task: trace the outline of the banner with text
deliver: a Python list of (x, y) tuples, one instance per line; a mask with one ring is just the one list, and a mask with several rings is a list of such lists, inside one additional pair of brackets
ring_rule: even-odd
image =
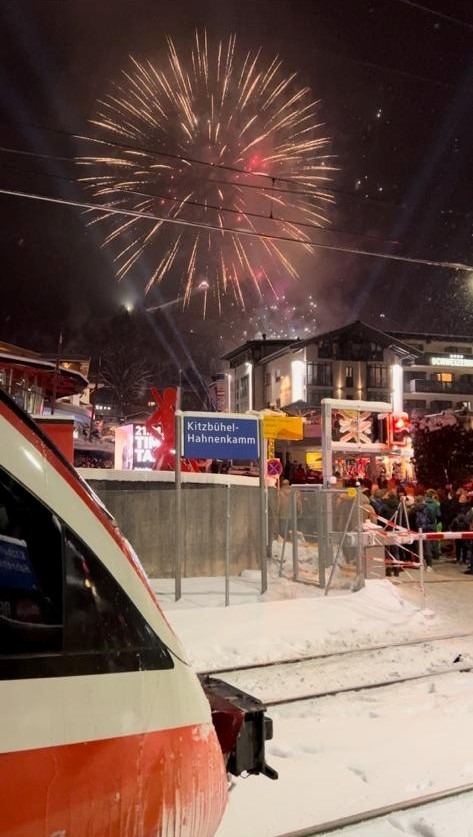
[(303, 421), (301, 417), (275, 416), (265, 415), (263, 419), (263, 432), (264, 438), (271, 439), (294, 440), (299, 440), (303, 439)]

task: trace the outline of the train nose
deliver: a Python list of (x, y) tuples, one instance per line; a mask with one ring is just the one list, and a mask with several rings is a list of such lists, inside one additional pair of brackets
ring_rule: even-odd
[[(149, 801), (144, 821), (155, 826), (153, 831), (143, 831), (158, 837), (214, 837), (223, 816), (228, 799), (228, 781), (221, 749), (213, 724), (209, 722), (168, 731), (166, 746), (155, 749), (151, 740), (145, 746), (143, 776), (150, 778), (143, 797)], [(156, 832), (156, 823), (160, 824)], [(160, 763), (156, 764), (157, 757)]]

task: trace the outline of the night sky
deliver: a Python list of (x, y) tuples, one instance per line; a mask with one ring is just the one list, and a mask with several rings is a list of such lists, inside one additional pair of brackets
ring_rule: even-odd
[[(172, 0), (0, 0), (2, 75), (0, 83), (0, 184), (3, 189), (24, 191), (79, 202), (91, 199), (80, 183), (76, 157), (90, 154), (90, 148), (71, 134), (100, 135), (89, 121), (97, 113), (97, 103), (130, 66), (130, 56), (163, 67), (166, 34), (172, 37), (185, 63), (196, 27), (214, 43), (235, 33), (241, 51), (261, 49), (267, 64), (277, 53), (283, 60), (286, 74), (297, 72), (299, 86), (309, 86), (319, 103), (318, 115), (337, 169), (327, 187), (336, 202), (327, 209), (329, 223), (323, 232), (310, 231), (312, 241), (336, 247), (397, 254), (409, 258), (472, 265), (473, 217), (473, 5), (467, 0), (427, 0), (419, 4), (395, 0)], [(192, 341), (209, 337), (209, 352), (227, 351), (244, 339), (262, 336), (308, 336), (360, 318), (381, 329), (470, 334), (473, 311), (473, 273), (316, 248), (312, 256), (290, 243), (285, 253), (301, 275), (297, 281), (269, 261), (266, 266), (279, 298), (263, 287), (261, 299), (246, 276), (241, 277), (245, 309), (230, 295), (223, 300), (221, 314), (211, 296), (203, 319), (203, 292), (194, 292), (184, 313), (179, 302), (167, 306), (166, 312), (192, 352)], [(181, 296), (179, 261), (144, 302), (144, 285), (163, 255), (164, 242), (142, 257), (121, 283), (117, 282), (112, 249), (104, 244), (106, 229), (102, 223), (91, 225), (81, 209), (0, 195), (1, 229), (0, 338), (37, 348), (53, 347), (61, 327), (72, 336), (85, 324), (117, 311), (122, 304), (152, 306)], [(280, 232), (265, 218), (255, 220), (256, 230)], [(190, 235), (183, 237), (181, 258), (189, 258)], [(170, 134), (168, 151), (175, 150)]]

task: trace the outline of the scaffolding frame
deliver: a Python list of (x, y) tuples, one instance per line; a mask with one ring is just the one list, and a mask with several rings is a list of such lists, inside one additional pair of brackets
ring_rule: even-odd
[[(366, 412), (376, 414), (378, 418), (384, 417), (388, 418), (393, 412), (392, 404), (385, 402), (324, 398), (321, 402), (322, 430), (322, 459), (324, 484), (329, 487), (333, 473), (333, 454), (338, 453), (346, 457), (355, 455), (372, 457), (393, 454), (393, 447), (389, 438), (386, 442), (369, 442), (361, 441), (364, 435), (360, 431), (361, 414)], [(358, 437), (355, 442), (333, 440), (332, 413), (340, 411), (348, 411), (357, 413)]]

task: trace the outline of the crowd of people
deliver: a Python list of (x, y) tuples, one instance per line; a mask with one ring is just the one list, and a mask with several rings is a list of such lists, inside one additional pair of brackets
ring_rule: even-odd
[(114, 465), (114, 459), (110, 456), (95, 456), (91, 454), (78, 451), (76, 451), (74, 455), (74, 466), (77, 468), (100, 468), (113, 469)]
[[(382, 489), (376, 484), (362, 486), (362, 500), (365, 516), (386, 525), (394, 519), (402, 525), (408, 525), (411, 530), (426, 533), (447, 531), (458, 532), (473, 531), (473, 494), (463, 487), (425, 488), (419, 484), (397, 482), (391, 488)], [(434, 561), (438, 560), (442, 554), (448, 556), (452, 554), (451, 541), (423, 541), (423, 553), (427, 571), (432, 571)], [(454, 540), (454, 562), (465, 565), (465, 573), (473, 576), (473, 556), (472, 552), (473, 540)], [(389, 551), (395, 559), (401, 558), (399, 547), (393, 546)], [(391, 561), (386, 574), (398, 574), (399, 571)], [(412, 545), (413, 552), (418, 552), (418, 542)]]
[(308, 466), (305, 467), (296, 461), (287, 461), (284, 467), (282, 478), (292, 484), (323, 484), (323, 475), (321, 470), (316, 470)]
[[(361, 487), (361, 506), (362, 518), (387, 528), (394, 522), (417, 532), (421, 529), (423, 533), (448, 531), (463, 532), (473, 531), (473, 491), (468, 486), (433, 488), (427, 488), (418, 482), (402, 481), (393, 477), (389, 479), (383, 477), (374, 482), (368, 479), (343, 479), (337, 471), (332, 480), (334, 489), (344, 489), (351, 486)], [(435, 562), (443, 556), (464, 567), (465, 574), (473, 575), (473, 539), (423, 541), (423, 555), (427, 571), (432, 571)], [(291, 484), (322, 483), (322, 474), (303, 467), (297, 463), (288, 463), (281, 480), (279, 503), (279, 536), (283, 535)], [(418, 555), (418, 541), (404, 549), (394, 544), (386, 550), (386, 575), (397, 575), (403, 570), (397, 563), (416, 559)], [(301, 517), (301, 529), (305, 529), (304, 501), (298, 500)]]

